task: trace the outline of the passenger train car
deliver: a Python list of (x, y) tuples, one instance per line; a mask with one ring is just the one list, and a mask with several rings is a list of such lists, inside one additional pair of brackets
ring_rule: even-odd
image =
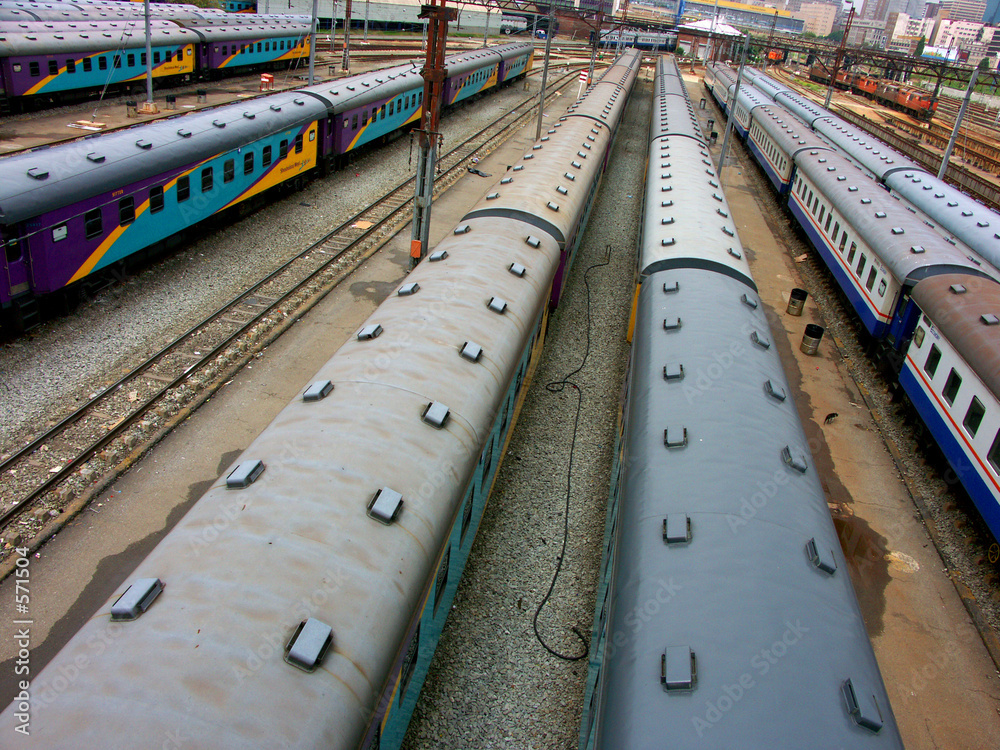
[(775, 92), (772, 98), (790, 109), (810, 127), (870, 172), (889, 189), (922, 212), (946, 235), (968, 246), (996, 268), (1000, 268), (1000, 213), (987, 207), (930, 173), (923, 167), (883, 143), (865, 131), (805, 99), (800, 95), (750, 68), (745, 74), (749, 83), (763, 91)]
[(902, 748), (902, 742), (866, 630), (824, 494), (738, 233), (673, 59), (660, 58), (656, 72), (632, 349), (616, 464), (613, 472), (580, 748)]
[[(32, 741), (48, 748), (112, 747), (124, 737), (162, 738), (178, 731), (201, 747), (395, 748), (400, 745), (452, 601), (515, 418), (531, 358), (539, 353), (553, 285), (578, 242), (641, 61), (631, 50), (605, 71), (572, 113), (567, 113), (534, 145), (385, 301), (193, 507), (46, 668), (33, 677)], [(62, 671), (84, 659), (87, 665), (61, 690)], [(13, 733), (13, 706), (0, 715), (0, 731)], [(111, 632), (114, 647), (94, 649)]]
[[(969, 199), (956, 200), (925, 172), (917, 171), (896, 153), (823, 116), (812, 121), (816, 132), (845, 145), (844, 152), (813, 147), (799, 149), (789, 145), (772, 111), (790, 112), (777, 104), (754, 108), (751, 134), (762, 132), (775, 152), (792, 163), (786, 206), (831, 271), (867, 331), (882, 346), (880, 351), (992, 532), (1000, 541), (1000, 396), (996, 376), (1000, 352), (1000, 329), (995, 327), (1000, 310), (992, 309), (1000, 293), (989, 239), (972, 247), (939, 232), (932, 221), (917, 219), (917, 210), (888, 192), (867, 176), (871, 174), (900, 186), (940, 215), (953, 221), (960, 211), (970, 225), (974, 217), (980, 234), (966, 231), (973, 240), (991, 230), (988, 211)], [(750, 151), (779, 191), (782, 183), (774, 178), (768, 152), (752, 146)]]
[[(0, 108), (21, 109), (65, 103), (70, 99), (131, 89), (144, 89), (147, 71), (145, 25), (138, 20), (133, 28), (127, 28), (128, 21), (115, 21), (114, 26), (97, 23), (97, 29), (48, 29), (44, 22), (40, 31), (0, 35), (0, 88), (3, 94)], [(172, 22), (151, 27), (152, 72), (155, 82), (166, 84), (264, 70), (277, 70), (295, 66), (308, 60), (310, 52), (310, 24), (296, 21), (279, 21), (201, 26), (189, 20), (182, 25)]]
[[(0, 278), (0, 305), (23, 318), (36, 310), (36, 298), (62, 289), (120, 261), (179, 242), (184, 231), (228, 209), (249, 207), (271, 188), (298, 189), (313, 173), (330, 171), (362, 146), (380, 142), (419, 121), (423, 103), (423, 80), (416, 65), (402, 65), (300, 89), (207, 109), (0, 159), (0, 235), (4, 273)], [(445, 88), (451, 104), (525, 75), (534, 59), (531, 43), (512, 43), (449, 56)]]

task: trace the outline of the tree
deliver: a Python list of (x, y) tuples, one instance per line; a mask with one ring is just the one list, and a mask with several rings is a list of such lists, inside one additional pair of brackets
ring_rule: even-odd
[(840, 42), (844, 35), (844, 29), (833, 30), (829, 35), (823, 38), (836, 42)]
[(918, 57), (922, 56), (926, 45), (926, 40), (924, 36), (921, 36), (916, 46), (914, 56)]

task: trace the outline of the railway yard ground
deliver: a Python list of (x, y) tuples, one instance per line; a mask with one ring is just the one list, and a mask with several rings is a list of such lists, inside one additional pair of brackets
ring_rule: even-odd
[[(629, 349), (625, 338), (631, 301), (652, 86), (648, 69), (638, 82), (561, 306), (551, 316), (545, 350), (533, 378), (407, 737), (407, 749), (467, 747), (576, 748), (588, 662), (558, 660), (543, 649), (533, 635), (532, 620), (555, 572), (568, 508), (567, 547), (552, 597), (539, 618), (539, 631), (552, 649), (573, 657), (584, 651), (572, 628), (590, 635), (617, 414)], [(995, 662), (1000, 590), (989, 544), (937, 472), (934, 458), (922, 462), (907, 427), (863, 353), (844, 306), (781, 212), (753, 163), (734, 139), (723, 181), (820, 472), (900, 730), (907, 748), (995, 748), (1000, 732), (1000, 683)], [(31, 559), (32, 674), (37, 672), (130, 575), (133, 568), (407, 274), (408, 225), (244, 368), (38, 549)], [(388, 147), (111, 288), (76, 312), (0, 347), (0, 389), (11, 410), (34, 388), (53, 404), (80, 399), (151, 348), (247, 283), (246, 276), (296, 248), (409, 169), (406, 138)], [(476, 165), (493, 180), (469, 173), (434, 203), (432, 235), (441, 238), (534, 141), (534, 121)], [(535, 77), (526, 93), (518, 85), (446, 122), (446, 140), (538, 90)], [(827, 327), (817, 356), (804, 355), (798, 347), (807, 322)], [(784, 314), (789, 292), (796, 286), (811, 292), (802, 318)], [(0, 614), (8, 624), (15, 620), (12, 577), (0, 584)], [(579, 392), (581, 407), (568, 504), (565, 479)], [(14, 674), (15, 642), (0, 639), (0, 675)], [(572, 387), (553, 394), (545, 385), (562, 379), (586, 360)], [(15, 419), (43, 422), (49, 418), (37, 399)], [(553, 123), (576, 93), (575, 82), (545, 115)], [(700, 76), (685, 77), (694, 102), (705, 96)], [(13, 699), (13, 681), (0, 681), (0, 703)], [(0, 434), (0, 454), (8, 451), (15, 429)]]

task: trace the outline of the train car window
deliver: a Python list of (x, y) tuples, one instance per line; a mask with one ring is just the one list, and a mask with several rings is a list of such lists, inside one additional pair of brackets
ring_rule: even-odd
[(259, 54), (262, 50), (262, 44), (263, 43), (259, 42), (257, 44), (257, 51)]
[(866, 283), (866, 287), (869, 291), (873, 291), (874, 283), (877, 277), (877, 269), (873, 267), (870, 270), (868, 278)]
[(58, 75), (59, 68), (58, 66), (58, 62), (54, 60), (48, 60), (48, 69), (49, 75), (53, 76)]
[(867, 260), (866, 256), (863, 252), (860, 256), (856, 269), (858, 277), (860, 278), (862, 274)]
[(102, 213), (100, 207), (85, 213), (84, 217), (85, 229), (85, 237), (88, 239), (96, 237), (101, 235), (103, 231)]
[(368, 113), (367, 108), (362, 114), (362, 126), (367, 126), (368, 122)]
[(394, 114), (394, 106), (395, 102), (394, 100), (389, 103), (389, 114), (390, 116)]
[(957, 396), (962, 382), (962, 378), (953, 367), (947, 379), (943, 392), (944, 399), (951, 405)]
[(286, 158), (288, 153), (288, 139), (282, 139), (279, 144), (279, 160), (282, 160)]
[(853, 262), (856, 253), (857, 247), (856, 243), (852, 241), (850, 250), (847, 259), (849, 263)]
[(146, 53), (144, 52), (140, 54), (140, 65), (144, 67), (148, 64), (147, 63)]
[(998, 433), (988, 454), (988, 460), (995, 473), (1000, 474), (1000, 430)]
[(172, 62), (173, 56), (173, 51), (168, 49), (165, 53), (165, 62), (168, 63)]
[(270, 52), (270, 42), (265, 42), (264, 47), (264, 51), (266, 52)]
[(149, 198), (149, 207), (150, 213), (157, 213), (163, 210), (164, 206), (164, 190), (162, 186), (157, 186), (150, 189)]
[(186, 174), (185, 176), (179, 177), (177, 181), (177, 201), (178, 203), (186, 201), (190, 195), (190, 178)]
[(119, 200), (119, 226), (125, 226), (135, 222), (135, 215), (134, 198), (129, 196)]
[[(221, 49), (221, 52), (222, 56), (228, 56), (228, 45), (223, 45)], [(216, 49), (217, 53), (219, 51), (217, 47)]]
[(224, 162), (224, 184), (233, 181), (235, 174), (235, 159), (229, 159)]
[(14, 237), (5, 237), (5, 258), (8, 263), (12, 263), (21, 259), (22, 255), (21, 244), (18, 238)]
[(113, 67), (116, 69), (121, 69), (122, 65), (121, 55), (117, 54), (113, 56)]
[(92, 72), (92, 59), (88, 57), (83, 59), (83, 68), (84, 72)]
[(244, 157), (244, 175), (250, 175), (254, 170), (254, 156), (253, 152), (247, 152)]
[(839, 235), (840, 225), (838, 220), (834, 225), (834, 230), (832, 236), (835, 242), (837, 240), (836, 239)]
[(826, 222), (824, 229), (825, 232), (829, 232), (830, 225), (833, 217), (832, 211), (827, 217)]
[(880, 297), (884, 297), (885, 293), (887, 289), (887, 283), (885, 279), (881, 279), (879, 283), (878, 293)]
[(262, 155), (262, 167), (265, 169), (269, 167), (272, 162), (272, 147), (269, 145), (263, 148)]
[(161, 53), (158, 51), (154, 51), (153, 54), (153, 61), (154, 65), (156, 65), (160, 64), (161, 60)]
[(62, 224), (57, 226), (52, 229), (52, 242), (58, 242), (64, 240), (68, 235), (68, 229), (66, 224)]
[(384, 103), (380, 108), (380, 119), (385, 119), (386, 115), (386, 106)]
[(301, 153), (303, 150), (303, 138), (301, 134), (298, 134), (295, 139), (295, 153)]
[(924, 371), (933, 379), (941, 359), (941, 351), (936, 345), (932, 344), (931, 348), (924, 365)]
[(819, 218), (819, 222), (822, 222), (824, 217), (826, 208), (823, 204), (820, 208)]
[(132, 54), (128, 54), (127, 59), (127, 63), (128, 67), (134, 67), (135, 65), (135, 57), (134, 53)]
[(205, 167), (201, 173), (201, 191), (206, 192), (212, 189), (214, 180), (212, 167)]
[(71, 74), (76, 72), (76, 61), (73, 59), (66, 59), (66, 72)]
[(352, 115), (351, 122), (351, 126), (352, 130), (357, 130), (358, 128), (358, 117), (357, 113), (356, 113)]
[(985, 414), (985, 408), (978, 398), (973, 397), (972, 402), (963, 421), (963, 425), (971, 437), (975, 437)]
[(36, 61), (32, 61), (34, 62), (29, 62), (29, 73), (31, 77), (40, 77), (40, 64)]
[(371, 118), (372, 122), (376, 121), (376, 120), (378, 116), (378, 107), (373, 107), (371, 114)]

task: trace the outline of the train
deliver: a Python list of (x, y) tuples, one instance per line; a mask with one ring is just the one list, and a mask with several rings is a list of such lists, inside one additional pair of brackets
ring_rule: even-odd
[(756, 748), (803, 747), (900, 748), (904, 747), (866, 629), (820, 480), (739, 234), (675, 59), (661, 56), (656, 63), (631, 353), (611, 487), (579, 747), (584, 750), (650, 747), (693, 748)]
[[(891, 108), (900, 110), (921, 121), (929, 121), (936, 111), (938, 104), (932, 93), (916, 87), (864, 73), (853, 71), (843, 70), (838, 72), (834, 86), (842, 90), (849, 91), (884, 104)], [(830, 72), (821, 63), (814, 63), (809, 70), (810, 80), (829, 85), (831, 76)]]
[[(311, 176), (328, 173), (363, 147), (381, 143), (420, 122), (425, 84), (416, 64), (404, 64), (333, 81), (170, 117), (0, 159), (0, 241), (4, 274), (0, 278), (0, 308), (7, 310), (13, 327), (23, 329), (39, 317), (39, 298), (58, 293), (113, 265), (179, 244), (189, 229), (223, 212), (246, 212), (274, 190), (298, 190)], [(532, 66), (534, 49), (530, 42), (517, 42), (448, 56), (441, 103), (448, 108), (525, 76)]]
[(604, 48), (612, 48), (625, 47), (651, 51), (672, 51), (676, 49), (678, 34), (671, 32), (660, 32), (631, 29), (612, 29), (601, 33), (600, 46)]
[[(32, 740), (48, 748), (112, 747), (127, 737), (195, 737), (199, 747), (394, 748), (400, 745), (453, 599), (523, 394), (530, 365), (541, 352), (550, 305), (558, 302), (558, 284), (569, 271), (641, 63), (639, 53), (624, 53), (565, 115), (511, 167), (318, 372), (200, 499), (52, 661), (33, 679)], [(18, 720), (16, 703), (0, 714), (0, 731), (13, 732)], [(62, 676), (74, 664), (73, 679)]]
[[(816, 108), (788, 91), (769, 98), (765, 88), (758, 88), (767, 105), (742, 104), (732, 89), (719, 102), (727, 110), (747, 109), (752, 125), (745, 136), (751, 153), (785, 203), (791, 217), (826, 264), (898, 386), (914, 408), (993, 535), (1000, 541), (1000, 390), (996, 375), (1000, 358), (1000, 289), (995, 241), (969, 245), (939, 230), (934, 222), (959, 212), (979, 225), (977, 229), (995, 232), (987, 209), (966, 197), (947, 202), (946, 210), (923, 220), (917, 209), (941, 207), (946, 193), (937, 180), (879, 142), (825, 116), (812, 119)], [(937, 196), (912, 206), (906, 199), (908, 194)], [(748, 84), (768, 83), (751, 73)], [(896, 196), (885, 188), (891, 184), (902, 188)], [(797, 130), (800, 138), (788, 138), (789, 129)]]
[[(7, 21), (2, 23), (15, 26), (16, 32), (0, 33), (0, 112), (15, 112), (65, 104), (72, 101), (122, 92), (145, 91), (147, 72), (145, 27), (142, 18), (132, 20), (94, 21), (82, 28), (64, 27), (71, 22), (39, 22)], [(153, 83), (164, 86), (256, 72), (303, 68), (310, 57), (311, 22), (297, 18), (284, 20), (232, 15), (216, 19), (156, 19), (150, 30)], [(78, 19), (77, 24), (87, 23), (87, 19)]]

